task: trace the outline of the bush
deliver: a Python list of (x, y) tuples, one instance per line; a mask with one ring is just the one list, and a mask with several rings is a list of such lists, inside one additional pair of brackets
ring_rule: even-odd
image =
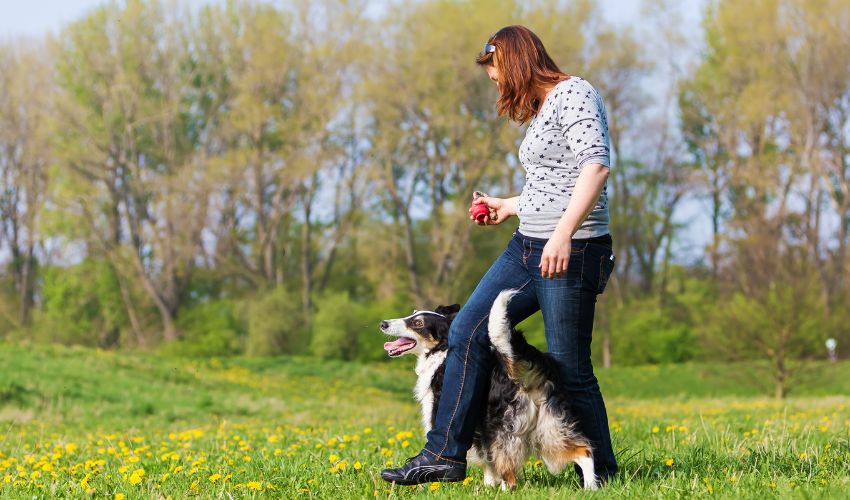
[(365, 307), (351, 300), (347, 292), (334, 292), (321, 297), (317, 304), (317, 312), (314, 319), (311, 346), (311, 352), (319, 357), (346, 360), (354, 360), (359, 350), (360, 345), (359, 339), (364, 336), (365, 320)]
[(387, 356), (382, 346), (389, 338), (380, 332), (378, 324), (383, 319), (397, 317), (399, 311), (390, 312), (391, 307), (374, 302), (360, 303), (353, 300), (347, 292), (331, 292), (319, 298), (317, 302), (317, 312), (314, 319), (311, 346), (311, 352), (317, 356), (329, 359), (372, 361), (386, 360)]
[(614, 335), (612, 357), (617, 365), (631, 365), (659, 363), (679, 363), (693, 359), (698, 347), (698, 343), (694, 336), (692, 327), (686, 319), (675, 318), (668, 308), (660, 307), (656, 298), (634, 299), (621, 308), (609, 310)]
[(249, 356), (266, 356), (284, 354), (295, 354), (304, 353), (309, 345), (309, 329), (302, 310), (300, 296), (291, 290), (281, 286), (260, 294), (247, 305), (247, 322), (248, 328), (245, 351)]
[(228, 356), (238, 354), (243, 350), (243, 343), (245, 331), (236, 314), (231, 302), (224, 300), (211, 300), (188, 308), (181, 312), (177, 322), (177, 327), (182, 333), (181, 339), (175, 342), (165, 343), (161, 350), (166, 353), (183, 356), (197, 357)]
[(128, 323), (124, 306), (121, 297), (118, 281), (111, 266), (106, 261), (87, 259), (76, 265), (64, 267), (52, 266), (43, 269), (43, 282), (41, 291), (43, 303), (42, 310), (34, 315), (35, 337), (42, 341), (105, 347), (113, 347), (119, 343), (121, 330), (127, 327)]

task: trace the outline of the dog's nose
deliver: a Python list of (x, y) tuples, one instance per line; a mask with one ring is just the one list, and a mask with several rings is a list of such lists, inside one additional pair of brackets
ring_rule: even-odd
[(385, 320), (382, 320), (380, 323), (380, 328), (383, 330), (387, 329), (389, 327), (389, 323)]

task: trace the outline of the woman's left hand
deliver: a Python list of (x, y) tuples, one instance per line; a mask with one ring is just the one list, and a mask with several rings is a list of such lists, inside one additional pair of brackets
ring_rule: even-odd
[(550, 279), (554, 277), (560, 278), (562, 273), (566, 273), (571, 251), (571, 238), (559, 236), (557, 232), (547, 241), (543, 249), (540, 262), (541, 277)]

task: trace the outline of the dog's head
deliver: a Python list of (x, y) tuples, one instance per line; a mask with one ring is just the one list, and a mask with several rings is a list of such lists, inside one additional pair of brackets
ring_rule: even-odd
[(383, 333), (398, 338), (383, 345), (390, 357), (397, 357), (407, 353), (419, 355), (425, 355), (447, 348), (449, 326), (460, 308), (458, 304), (447, 306), (438, 306), (434, 311), (414, 310), (412, 314), (403, 318), (391, 319), (381, 321), (380, 328)]

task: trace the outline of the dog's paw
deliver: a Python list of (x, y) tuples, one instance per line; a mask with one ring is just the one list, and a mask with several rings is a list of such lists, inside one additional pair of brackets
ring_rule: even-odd
[(516, 483), (510, 483), (506, 481), (501, 481), (501, 483), (500, 487), (501, 491), (514, 491), (517, 487)]
[(494, 487), (497, 485), (497, 481), (493, 471), (488, 468), (485, 468), (483, 481), (486, 486), (490, 487)]

